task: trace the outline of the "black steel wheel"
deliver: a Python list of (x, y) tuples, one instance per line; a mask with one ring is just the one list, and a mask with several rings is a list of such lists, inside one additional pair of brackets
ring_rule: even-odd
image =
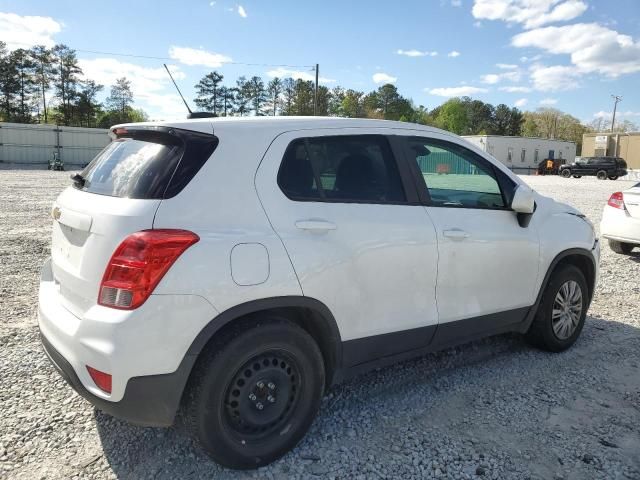
[(296, 360), (286, 352), (277, 350), (264, 353), (247, 361), (237, 372), (227, 388), (225, 400), (225, 425), (233, 432), (244, 438), (249, 438), (254, 440), (269, 436), (280, 429), (288, 420), (298, 400), (300, 391), (300, 374)]
[(607, 172), (604, 170), (599, 170), (596, 175), (597, 179), (602, 180), (606, 180), (608, 177)]
[(270, 317), (241, 323), (215, 338), (198, 361), (188, 387), (186, 399), (185, 420), (194, 438), (215, 461), (226, 467), (241, 469), (257, 468), (272, 462), (292, 449), (304, 436), (314, 419), (320, 404), (325, 382), (325, 375), (323, 357), (314, 339), (298, 325), (284, 319)]
[(567, 178), (569, 178), (571, 175), (571, 171), (568, 169), (563, 169), (560, 173), (562, 177)]

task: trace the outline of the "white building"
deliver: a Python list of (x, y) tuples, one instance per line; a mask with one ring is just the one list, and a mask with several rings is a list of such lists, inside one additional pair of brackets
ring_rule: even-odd
[(537, 168), (541, 161), (548, 158), (563, 160), (563, 163), (573, 163), (576, 155), (576, 146), (574, 142), (532, 137), (498, 136), (491, 135), (473, 135), (462, 137), (482, 150), (490, 154), (517, 173), (525, 173)]

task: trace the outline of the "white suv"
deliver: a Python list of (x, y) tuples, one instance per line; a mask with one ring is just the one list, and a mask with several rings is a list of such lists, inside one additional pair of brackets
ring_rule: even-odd
[(167, 124), (136, 124), (114, 127), (112, 141), (54, 202), (52, 257), (43, 267), (39, 298), (39, 322), (44, 348), (59, 371), (78, 392), (103, 411), (141, 425), (169, 426), (180, 407), (197, 440), (216, 462), (242, 469), (265, 465), (292, 449), (311, 425), (326, 388), (356, 373), (481, 337), (506, 332), (520, 332), (537, 345), (552, 352), (567, 349), (580, 335), (598, 276), (599, 246), (591, 223), (575, 209), (535, 193), (499, 162), (453, 134), (420, 125), (372, 120), (282, 117), (278, 118), (205, 119)]

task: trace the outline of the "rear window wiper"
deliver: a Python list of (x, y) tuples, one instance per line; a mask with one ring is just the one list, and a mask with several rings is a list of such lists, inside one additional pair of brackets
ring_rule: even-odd
[(85, 186), (84, 185), (86, 180), (80, 173), (75, 173), (70, 176), (70, 177), (74, 184), (77, 188), (81, 188)]

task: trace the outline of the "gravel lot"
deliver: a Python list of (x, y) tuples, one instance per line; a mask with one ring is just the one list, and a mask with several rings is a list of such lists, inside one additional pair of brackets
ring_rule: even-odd
[[(0, 170), (0, 177), (0, 463), (0, 478), (163, 478), (332, 478), (415, 478), (574, 479), (603, 478), (640, 479), (640, 252), (631, 257), (617, 256), (604, 245), (600, 282), (581, 338), (573, 348), (562, 354), (543, 353), (530, 348), (515, 334), (484, 340), (377, 371), (332, 389), (324, 399), (322, 411), (304, 441), (281, 461), (256, 472), (235, 472), (219, 468), (194, 446), (182, 429), (138, 429), (97, 412), (69, 388), (50, 365), (39, 345), (36, 318), (38, 270), (49, 253), (50, 203), (68, 182), (68, 172)], [(603, 205), (612, 191), (628, 188), (632, 183), (551, 177), (525, 177), (536, 190), (579, 207), (597, 226)]]

